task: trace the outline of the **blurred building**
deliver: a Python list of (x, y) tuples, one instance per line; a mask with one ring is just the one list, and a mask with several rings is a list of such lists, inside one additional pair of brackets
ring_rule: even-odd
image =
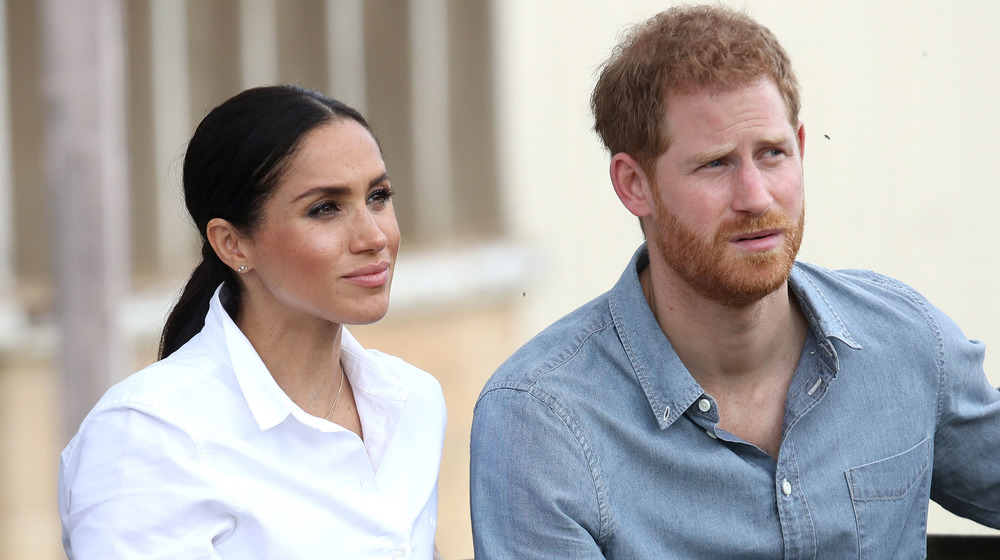
[[(118, 316), (120, 367), (102, 373), (104, 387), (155, 359), (158, 332), (171, 302), (198, 258), (196, 234), (186, 220), (179, 181), (183, 152), (192, 128), (209, 109), (247, 86), (290, 82), (323, 91), (362, 110), (379, 134), (397, 197), (393, 199), (404, 237), (389, 316), (377, 325), (353, 329), (364, 344), (396, 354), (438, 376), (449, 400), (449, 426), (440, 485), (439, 546), (447, 559), (472, 556), (468, 516), (468, 434), (475, 397), (492, 370), (534, 332), (612, 285), (641, 239), (635, 219), (622, 208), (607, 180), (607, 159), (590, 128), (588, 100), (595, 73), (623, 29), (674, 2), (629, 0), (120, 0), (120, 13), (125, 183), (124, 266)], [(1000, 45), (994, 38), (1000, 3), (969, 2), (959, 11), (925, 0), (900, 6), (897, 2), (748, 0), (726, 2), (743, 7), (775, 31), (795, 62), (804, 91), (809, 219), (802, 257), (825, 266), (874, 268), (912, 284), (954, 317), (970, 336), (1000, 346), (1000, 302), (994, 289), (1000, 230), (993, 211), (1000, 201), (992, 154), (1000, 144)], [(0, 24), (0, 558), (61, 558), (55, 491), (57, 456), (69, 436), (61, 425), (78, 423), (71, 401), (88, 409), (97, 396), (60, 392), (67, 376), (58, 325), (56, 237), (93, 234), (60, 230), (61, 198), (46, 169), (51, 92), (45, 92), (46, 0), (4, 0)], [(934, 509), (929, 525), (932, 532), (982, 531)]]

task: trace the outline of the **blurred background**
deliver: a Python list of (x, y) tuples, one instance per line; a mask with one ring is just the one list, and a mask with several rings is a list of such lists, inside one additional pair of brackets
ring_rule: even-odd
[[(63, 558), (55, 492), (58, 455), (85, 414), (109, 385), (154, 360), (162, 321), (198, 257), (196, 235), (183, 209), (179, 176), (186, 139), (207, 110), (247, 86), (284, 82), (315, 88), (360, 108), (381, 136), (403, 235), (390, 314), (376, 325), (351, 329), (364, 344), (404, 357), (440, 379), (449, 405), (449, 424), (440, 482), (439, 548), (447, 559), (472, 557), (468, 501), (468, 439), (474, 398), (492, 371), (535, 332), (613, 285), (641, 238), (636, 221), (618, 202), (607, 178), (607, 158), (592, 130), (587, 101), (598, 68), (625, 28), (674, 3), (665, 1), (623, 0), (0, 0), (0, 560)], [(796, 64), (803, 91), (808, 222), (801, 258), (827, 267), (874, 268), (913, 285), (990, 349), (1000, 346), (1000, 299), (995, 280), (1000, 264), (1000, 191), (995, 154), (1000, 146), (1000, 45), (996, 38), (1000, 4), (987, 0), (839, 0), (733, 0), (776, 33)], [(938, 533), (991, 532), (932, 507), (928, 530)], [(986, 367), (994, 386), (1000, 381), (991, 353)]]

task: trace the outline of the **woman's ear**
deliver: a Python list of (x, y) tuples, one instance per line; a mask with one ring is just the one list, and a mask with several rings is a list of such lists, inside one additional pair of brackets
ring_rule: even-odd
[(623, 204), (632, 214), (642, 219), (652, 215), (654, 206), (652, 198), (652, 191), (649, 179), (639, 163), (631, 156), (625, 153), (617, 153), (612, 158), (610, 164), (610, 177), (616, 193)]
[(226, 220), (219, 218), (214, 218), (207, 223), (206, 232), (207, 239), (218, 257), (229, 267), (238, 272), (245, 272), (253, 267), (245, 250), (248, 244), (247, 238), (238, 231), (236, 227)]

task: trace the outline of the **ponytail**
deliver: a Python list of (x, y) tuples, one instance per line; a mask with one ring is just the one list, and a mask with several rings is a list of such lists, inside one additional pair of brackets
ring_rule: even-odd
[(225, 284), (230, 296), (227, 311), (235, 317), (239, 300), (240, 283), (236, 280), (234, 272), (219, 259), (208, 242), (204, 242), (202, 252), (202, 260), (192, 273), (175, 305), (167, 318), (161, 336), (158, 359), (165, 358), (181, 347), (203, 328), (205, 317), (209, 309), (211, 298), (220, 284)]

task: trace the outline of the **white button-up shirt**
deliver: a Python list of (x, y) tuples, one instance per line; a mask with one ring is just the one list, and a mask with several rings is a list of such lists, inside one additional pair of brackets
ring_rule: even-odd
[(340, 426), (305, 413), (278, 386), (251, 345), (226, 312), (215, 293), (202, 331), (176, 352), (112, 387), (92, 410), (61, 455), (58, 495), (64, 545), (69, 559), (167, 558), (184, 559), (432, 558), (436, 524), (437, 484), (446, 415), (441, 387), (433, 377), (397, 358), (365, 349), (344, 329), (341, 360), (352, 385), (365, 440)]

